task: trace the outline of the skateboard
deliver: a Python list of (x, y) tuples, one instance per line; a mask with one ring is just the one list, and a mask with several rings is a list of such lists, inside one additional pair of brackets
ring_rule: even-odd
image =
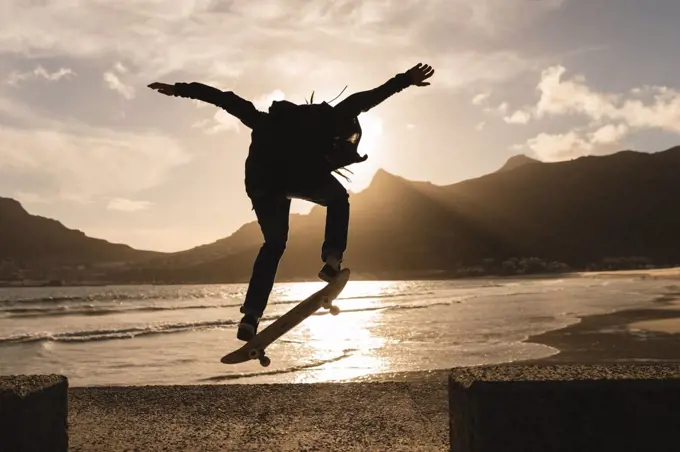
[(349, 280), (350, 270), (345, 267), (337, 276), (324, 287), (300, 303), (261, 331), (253, 338), (240, 348), (222, 357), (221, 362), (225, 364), (235, 364), (244, 362), (254, 359), (258, 359), (261, 366), (266, 367), (272, 362), (265, 354), (265, 349), (284, 334), (321, 308), (329, 310), (332, 315), (337, 315), (340, 311), (338, 307), (332, 304), (342, 291)]

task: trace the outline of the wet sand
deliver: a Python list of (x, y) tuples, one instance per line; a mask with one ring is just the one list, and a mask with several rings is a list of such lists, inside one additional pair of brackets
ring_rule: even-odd
[[(612, 313), (583, 317), (581, 321), (565, 328), (548, 332), (528, 338), (527, 342), (547, 345), (560, 351), (556, 354), (543, 359), (532, 361), (537, 363), (546, 362), (600, 363), (613, 362), (680, 362), (680, 323), (680, 292), (673, 292), (657, 296), (648, 308), (627, 310)], [(661, 274), (655, 272), (646, 276), (667, 278), (677, 273), (677, 269), (670, 269)]]
[(580, 322), (563, 329), (549, 332), (529, 338), (528, 342), (543, 344), (561, 350), (558, 354), (538, 360), (532, 361), (538, 363), (554, 362), (569, 363), (645, 362), (680, 362), (680, 334), (672, 334), (658, 330), (640, 329), (648, 322), (652, 322), (646, 327), (655, 327), (657, 322), (676, 324), (680, 321), (680, 311), (673, 309), (638, 309), (609, 314), (587, 317)]

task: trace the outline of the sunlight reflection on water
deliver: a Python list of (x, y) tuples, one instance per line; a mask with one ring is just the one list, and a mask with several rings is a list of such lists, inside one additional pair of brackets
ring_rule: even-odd
[[(503, 362), (547, 356), (556, 350), (523, 341), (529, 336), (574, 323), (578, 316), (647, 305), (677, 292), (677, 284), (662, 280), (618, 277), (609, 279), (580, 278), (443, 281), (350, 281), (335, 303), (342, 311), (336, 317), (323, 310), (306, 319), (267, 348), (273, 364), (264, 369), (255, 361), (227, 367), (218, 358), (244, 345), (235, 337), (244, 285), (79, 287), (20, 289), (0, 289), (0, 374), (59, 373), (68, 376), (71, 385), (130, 384), (263, 383), (342, 381), (379, 374)], [(262, 328), (325, 285), (323, 281), (276, 284)]]
[[(385, 294), (394, 293), (399, 290), (398, 283), (386, 281), (350, 281), (339, 298), (333, 302), (341, 309), (340, 315), (334, 316), (323, 310), (324, 315), (312, 316), (299, 325), (291, 332), (302, 345), (297, 349), (312, 361), (324, 362), (346, 354), (345, 358), (332, 361), (319, 368), (296, 376), (295, 382), (343, 380), (359, 377), (389, 367), (373, 351), (384, 346), (387, 340), (383, 337), (375, 334), (378, 330), (375, 326), (380, 322), (383, 314), (380, 296)], [(325, 283), (302, 283), (289, 286), (287, 297), (302, 299), (323, 287)], [(343, 309), (353, 311), (344, 313)]]

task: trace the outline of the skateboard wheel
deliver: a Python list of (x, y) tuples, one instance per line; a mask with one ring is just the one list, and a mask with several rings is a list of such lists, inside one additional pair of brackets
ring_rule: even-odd
[(268, 367), (271, 363), (270, 357), (264, 356), (260, 358), (260, 365), (263, 367)]
[(339, 314), (340, 312), (340, 310), (338, 306), (333, 305), (333, 306), (330, 307), (330, 313), (334, 316)]
[(331, 306), (331, 302), (328, 297), (323, 297), (322, 300), (322, 307), (325, 309), (329, 309)]
[(260, 355), (259, 350), (255, 349), (251, 349), (249, 352), (249, 355), (250, 359), (256, 359)]

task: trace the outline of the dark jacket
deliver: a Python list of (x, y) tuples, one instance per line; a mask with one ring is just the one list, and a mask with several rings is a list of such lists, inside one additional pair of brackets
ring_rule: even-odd
[[(218, 106), (237, 118), (246, 126), (252, 130), (248, 157), (246, 161), (245, 178), (246, 192), (251, 199), (270, 194), (285, 191), (286, 183), (292, 177), (304, 177), (289, 160), (290, 149), (282, 149), (281, 128), (280, 123), (275, 121), (272, 114), (257, 110), (253, 104), (230, 91), (223, 91), (201, 83), (175, 83), (176, 96), (200, 100)], [(357, 118), (360, 113), (368, 111), (393, 95), (411, 85), (407, 74), (398, 74), (377, 88), (352, 94), (332, 108), (334, 116), (347, 126), (359, 132), (354, 141), (348, 144), (357, 156), (356, 149), (359, 143), (361, 131)], [(365, 160), (365, 157), (351, 158), (345, 162), (332, 162), (327, 170), (333, 170), (340, 166)], [(275, 108), (276, 101), (270, 109)]]

